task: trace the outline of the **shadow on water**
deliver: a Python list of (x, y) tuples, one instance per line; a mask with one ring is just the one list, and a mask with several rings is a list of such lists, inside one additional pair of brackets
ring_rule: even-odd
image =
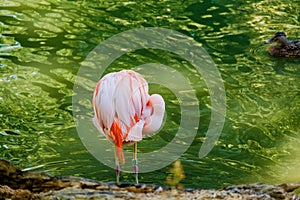
[[(128, 68), (146, 63), (161, 63), (172, 67), (188, 78), (199, 99), (200, 122), (197, 136), (190, 147), (181, 157), (186, 177), (182, 182), (187, 187), (219, 188), (231, 184), (254, 182), (264, 182), (273, 183), (289, 181), (299, 181), (299, 133), (300, 113), (299, 104), (300, 62), (299, 58), (291, 59), (272, 58), (266, 53), (269, 46), (263, 45), (263, 41), (270, 38), (276, 31), (284, 30), (293, 38), (299, 38), (299, 16), (292, 13), (299, 13), (300, 6), (290, 1), (225, 1), (137, 1), (133, 2), (117, 1), (113, 2), (101, 1), (59, 1), (53, 0), (35, 1), (3, 0), (0, 5), (0, 136), (0, 157), (10, 160), (24, 168), (36, 167), (41, 170), (60, 175), (78, 175), (105, 181), (114, 181), (114, 171), (101, 163), (91, 156), (82, 144), (77, 134), (72, 115), (72, 97), (76, 95), (73, 91), (73, 84), (82, 61), (97, 44), (118, 33), (137, 27), (162, 27), (179, 31), (199, 42), (211, 56), (221, 73), (225, 85), (227, 100), (227, 112), (225, 125), (222, 133), (212, 152), (202, 160), (198, 158), (199, 149), (205, 138), (211, 114), (210, 95), (203, 80), (188, 62), (176, 55), (158, 50), (140, 50), (126, 54), (114, 62), (107, 72)], [(150, 86), (151, 92), (159, 92), (165, 97), (168, 114), (168, 121), (160, 133), (141, 142), (139, 152), (145, 152), (158, 149), (173, 139), (180, 122), (179, 102), (173, 93), (165, 88)], [(151, 182), (164, 185), (170, 166), (154, 172), (141, 174), (141, 182)], [(133, 175), (129, 173), (122, 173), (122, 180), (133, 181)], [(91, 109), (90, 100), (82, 101), (83, 108)], [(93, 88), (83, 88), (87, 92), (92, 92)], [(92, 110), (85, 115), (92, 117)]]

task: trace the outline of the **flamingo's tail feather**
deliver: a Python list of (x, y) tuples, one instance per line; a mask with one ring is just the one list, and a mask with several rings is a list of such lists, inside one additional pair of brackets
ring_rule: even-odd
[(111, 139), (112, 137), (115, 143), (115, 148), (116, 154), (121, 164), (123, 164), (125, 163), (124, 154), (122, 146), (123, 138), (121, 128), (118, 122), (114, 121), (111, 127)]

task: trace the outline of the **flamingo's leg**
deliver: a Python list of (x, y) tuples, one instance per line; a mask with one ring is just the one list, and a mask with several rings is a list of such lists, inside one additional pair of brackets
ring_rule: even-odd
[(137, 152), (137, 142), (134, 143), (134, 148), (133, 163), (133, 170), (135, 174), (136, 184), (138, 184), (138, 167)]
[(119, 183), (120, 171), (120, 165), (119, 160), (117, 154), (117, 148), (119, 148), (115, 146), (114, 151), (115, 161), (115, 165), (116, 179), (116, 183), (119, 184), (120, 182)]

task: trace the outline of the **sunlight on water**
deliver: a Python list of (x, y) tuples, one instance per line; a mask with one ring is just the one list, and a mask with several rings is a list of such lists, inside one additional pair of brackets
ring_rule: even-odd
[[(299, 58), (292, 59), (272, 58), (267, 53), (268, 45), (264, 45), (263, 41), (272, 37), (275, 32), (284, 30), (291, 39), (299, 38), (299, 4), (288, 1), (206, 1), (120, 1), (111, 2), (103, 1), (14, 0), (1, 0), (0, 7), (0, 156), (24, 168), (34, 168), (55, 174), (83, 176), (105, 181), (114, 181), (114, 171), (93, 158), (82, 144), (78, 136), (72, 114), (72, 98), (79, 94), (73, 93), (73, 85), (79, 68), (86, 57), (99, 43), (120, 32), (139, 27), (163, 27), (181, 32), (197, 41), (210, 55), (220, 71), (225, 85), (227, 101), (227, 110), (225, 126), (216, 145), (210, 154), (199, 160), (198, 153), (207, 131), (211, 113), (210, 95), (203, 79), (187, 61), (172, 53), (154, 49), (140, 50), (128, 53), (118, 59), (107, 69), (106, 73), (123, 69), (137, 67), (146, 63), (158, 63), (170, 66), (188, 79), (199, 100), (200, 122), (198, 133), (191, 146), (181, 157), (186, 177), (182, 182), (186, 187), (218, 188), (231, 184), (254, 182), (280, 183), (300, 180), (299, 167), (299, 146), (300, 102), (299, 98), (300, 66)], [(150, 84), (150, 92), (160, 93), (164, 96), (168, 113), (166, 125), (158, 135), (139, 143), (139, 152), (146, 152), (158, 149), (173, 139), (180, 121), (179, 101), (169, 89)], [(141, 174), (141, 182), (151, 182), (164, 185), (169, 167), (154, 172)], [(93, 92), (92, 81), (85, 77), (80, 77), (84, 83), (79, 86), (86, 92)], [(91, 99), (82, 99), (80, 112), (91, 107)], [(132, 174), (123, 173), (121, 179), (125, 181), (134, 181)], [(92, 117), (92, 111), (84, 114), (88, 117)], [(86, 63), (88, 67), (95, 68), (92, 63)]]

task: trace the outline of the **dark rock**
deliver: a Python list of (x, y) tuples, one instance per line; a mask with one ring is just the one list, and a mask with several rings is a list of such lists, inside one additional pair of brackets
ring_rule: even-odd
[(42, 172), (28, 171), (22, 171), (17, 167), (5, 160), (0, 160), (0, 199), (11, 199), (15, 200), (22, 199), (46, 199), (50, 200), (65, 199), (124, 199), (208, 199), (247, 199), (268, 200), (283, 199), (300, 200), (300, 195), (293, 192), (300, 189), (300, 183), (273, 185), (268, 185), (260, 183), (254, 184), (248, 184), (232, 186), (227, 187), (222, 190), (205, 190), (188, 188), (184, 190), (176, 190), (169, 187), (164, 187), (151, 184), (134, 184), (125, 182), (118, 184), (114, 182), (105, 183), (93, 180), (77, 177), (64, 177), (52, 176)]

